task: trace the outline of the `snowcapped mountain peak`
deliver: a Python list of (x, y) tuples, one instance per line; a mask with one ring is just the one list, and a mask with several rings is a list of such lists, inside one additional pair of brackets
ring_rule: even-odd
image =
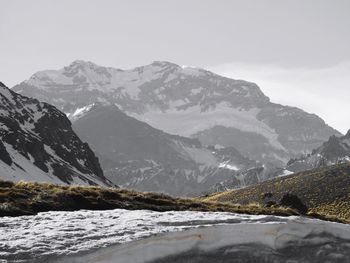
[[(174, 105), (187, 107), (197, 105), (203, 110), (209, 109), (208, 103), (214, 106), (219, 103), (225, 101), (236, 107), (250, 108), (258, 104), (265, 104), (269, 102), (269, 98), (264, 95), (256, 84), (244, 81), (229, 79), (197, 67), (183, 67), (167, 61), (155, 61), (151, 64), (128, 70), (124, 70), (99, 66), (91, 62), (80, 60), (75, 60), (70, 65), (58, 70), (48, 70), (37, 72), (28, 80), (21, 84), (26, 87), (25, 94), (35, 97), (39, 97), (35, 94), (28, 94), (28, 90), (38, 94), (38, 89), (47, 92), (53, 92), (62, 94), (91, 91), (95, 99), (97, 92), (102, 94), (98, 94), (97, 99), (109, 100), (113, 98), (121, 108), (137, 113), (150, 106), (162, 111)], [(60, 99), (62, 104), (71, 104), (65, 99)], [(57, 102), (49, 101), (63, 110), (64, 106), (57, 105)], [(124, 105), (117, 100), (126, 100), (128, 105)], [(24, 91), (17, 86), (13, 88), (19, 92)], [(140, 107), (135, 108), (136, 100)], [(131, 103), (134, 109), (130, 109)]]
[[(340, 135), (337, 131), (326, 125), (323, 120), (316, 116), (295, 108), (274, 104), (270, 100), (255, 83), (246, 81), (227, 78), (197, 67), (183, 67), (167, 61), (155, 61), (150, 64), (126, 70), (99, 66), (93, 63), (79, 60), (62, 69), (38, 72), (28, 80), (14, 87), (14, 90), (29, 96), (51, 103), (66, 113), (71, 114), (97, 101), (110, 103), (118, 106), (123, 112), (156, 128), (171, 134), (198, 137), (204, 145), (213, 145), (217, 144), (236, 147), (251, 158), (264, 161), (272, 159), (284, 164), (293, 156), (302, 152), (308, 152), (317, 147), (332, 134)], [(252, 140), (242, 144), (247, 132)], [(274, 152), (268, 157), (264, 157), (266, 152)], [(255, 148), (261, 149), (257, 155)], [(260, 144), (257, 148), (256, 140)], [(249, 149), (245, 145), (252, 145)]]

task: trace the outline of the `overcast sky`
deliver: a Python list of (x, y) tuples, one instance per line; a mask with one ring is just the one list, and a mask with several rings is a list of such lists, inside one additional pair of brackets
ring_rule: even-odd
[(217, 0), (58, 0), (0, 0), (0, 80), (10, 87), (28, 78), (37, 70), (61, 68), (77, 59), (89, 60), (101, 65), (126, 68), (147, 64), (155, 60), (165, 60), (184, 65), (200, 66), (228, 76), (256, 82), (272, 100), (281, 103), (300, 107), (324, 118), (327, 123), (343, 132), (350, 128), (350, 43), (350, 0), (257, 0), (253, 1)]

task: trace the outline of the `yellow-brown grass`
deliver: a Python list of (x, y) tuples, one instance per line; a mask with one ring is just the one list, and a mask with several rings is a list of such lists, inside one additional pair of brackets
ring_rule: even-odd
[(160, 193), (145, 192), (116, 188), (106, 188), (95, 186), (64, 186), (45, 183), (27, 182), (22, 181), (17, 183), (0, 181), (0, 216), (9, 216), (30, 215), (46, 211), (72, 211), (81, 209), (102, 210), (121, 208), (133, 210), (138, 209), (146, 209), (158, 211), (182, 211), (186, 210), (197, 211), (211, 211), (232, 212), (252, 214), (265, 214), (285, 216), (299, 214), (296, 210), (286, 207), (278, 206), (278, 202), (272, 205), (266, 206), (263, 199), (264, 193), (271, 193), (277, 200), (286, 193), (296, 194), (308, 207), (307, 216), (346, 223), (350, 223), (350, 165), (340, 165), (318, 170), (305, 172), (265, 182), (255, 186), (215, 194), (206, 197), (188, 198), (176, 198)]
[(8, 216), (31, 215), (39, 212), (64, 210), (69, 211), (82, 209), (101, 210), (121, 208), (126, 209), (148, 209), (158, 211), (168, 211), (172, 210), (179, 211), (189, 210), (194, 211), (221, 211), (254, 214), (268, 214), (284, 216), (299, 214), (290, 208), (275, 207), (267, 208), (256, 203), (247, 205), (242, 205), (220, 202), (204, 201), (194, 198), (176, 198), (160, 193), (144, 192), (115, 188), (105, 188), (93, 186), (63, 186), (44, 183), (22, 182), (15, 183), (0, 181), (0, 216)]

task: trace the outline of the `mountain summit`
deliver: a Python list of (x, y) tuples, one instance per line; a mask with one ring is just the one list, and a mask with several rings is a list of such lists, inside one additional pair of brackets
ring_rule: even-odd
[(156, 61), (148, 65), (125, 70), (99, 66), (91, 62), (86, 62), (78, 60), (59, 70), (49, 70), (37, 72), (29, 79), (14, 87), (14, 91), (51, 103), (70, 116), (97, 101), (106, 102), (117, 105), (123, 112), (156, 128), (171, 134), (197, 138), (205, 145), (233, 146), (252, 159), (258, 160), (265, 163), (272, 162), (277, 165), (285, 165), (289, 159), (297, 156), (301, 153), (307, 153), (318, 147), (332, 135), (342, 135), (327, 125), (322, 119), (315, 115), (307, 113), (300, 109), (272, 103), (256, 84), (242, 80), (236, 80), (224, 77), (203, 69), (192, 67), (182, 67), (173, 63), (161, 61)]

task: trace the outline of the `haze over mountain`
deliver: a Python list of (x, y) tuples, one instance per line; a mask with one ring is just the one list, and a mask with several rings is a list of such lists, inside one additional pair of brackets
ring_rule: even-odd
[(90, 105), (96, 101), (114, 103), (125, 113), (147, 123), (156, 128), (171, 134), (197, 138), (205, 145), (232, 146), (245, 155), (254, 160), (258, 160), (264, 163), (271, 162), (277, 165), (285, 165), (289, 159), (308, 152), (319, 146), (332, 135), (342, 135), (327, 125), (324, 121), (314, 114), (309, 114), (300, 109), (272, 103), (262, 92), (256, 84), (247, 81), (230, 79), (199, 68), (182, 67), (172, 63), (158, 61), (148, 65), (128, 70), (123, 70), (99, 66), (91, 62), (75, 61), (61, 70), (46, 70), (35, 73), (30, 79), (23, 82), (13, 88), (17, 92), (46, 101), (56, 106), (67, 114), (72, 120)]
[(47, 182), (63, 184), (76, 184), (109, 186), (113, 184), (104, 177), (104, 176), (98, 160), (87, 144), (82, 142), (74, 132), (71, 127), (71, 123), (65, 115), (54, 107), (46, 103), (39, 102), (38, 100), (20, 95), (7, 88), (4, 84), (0, 82), (0, 178), (3, 180), (20, 181), (18, 180)]

